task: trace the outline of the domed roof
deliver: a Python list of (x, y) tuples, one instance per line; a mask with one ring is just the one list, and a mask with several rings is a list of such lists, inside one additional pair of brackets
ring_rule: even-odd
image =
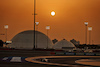
[(69, 48), (67, 47), (72, 48), (70, 47), (74, 48), (76, 46), (74, 44), (64, 39), (65, 40), (62, 40), (56, 43), (53, 47), (55, 49), (61, 49), (65, 47), (65, 48)]
[[(26, 30), (28, 31), (24, 31), (17, 34), (17, 35), (13, 37), (11, 41), (12, 41), (12, 44), (8, 45), (10, 47), (20, 49), (32, 49), (34, 45), (34, 37), (33, 33), (34, 35), (34, 30)], [(51, 48), (52, 46), (52, 41), (44, 34), (38, 31), (35, 31), (35, 46), (38, 48), (48, 48), (46, 47)], [(48, 43), (47, 41), (48, 39)]]

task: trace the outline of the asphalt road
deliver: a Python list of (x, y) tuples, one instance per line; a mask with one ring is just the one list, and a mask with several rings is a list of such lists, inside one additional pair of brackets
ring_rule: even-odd
[[(0, 57), (1, 59), (5, 57), (31, 57), (44, 56), (53, 56), (49, 53), (52, 51), (42, 51), (28, 50), (0, 50)], [(0, 67), (60, 67), (62, 66), (53, 65), (41, 64), (29, 62), (12, 62), (4, 61), (0, 60)], [(93, 67), (91, 66), (83, 65), (75, 63), (75, 60), (82, 59), (82, 56), (81, 58), (79, 57), (80, 58), (76, 57), (78, 58), (74, 57), (72, 58), (57, 58), (59, 59), (55, 58), (57, 59), (52, 58), (48, 59), (51, 61), (49, 62), (56, 63), (66, 63), (71, 65), (75, 65), (75, 67)], [(93, 58), (91, 59), (100, 59), (100, 58), (95, 58), (97, 57)], [(92, 58), (88, 58), (86, 59), (90, 59)]]

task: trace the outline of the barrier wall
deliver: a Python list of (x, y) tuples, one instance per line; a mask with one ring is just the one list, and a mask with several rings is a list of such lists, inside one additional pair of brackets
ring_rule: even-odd
[[(72, 55), (81, 56), (100, 56), (100, 53), (79, 53), (67, 52), (53, 52), (53, 54), (58, 55), (69, 55), (74, 56)], [(51, 53), (52, 55), (52, 52)]]

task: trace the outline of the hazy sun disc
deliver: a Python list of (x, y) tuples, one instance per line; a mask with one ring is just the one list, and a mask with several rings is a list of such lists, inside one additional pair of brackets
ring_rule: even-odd
[(55, 14), (54, 10), (53, 12), (52, 10), (51, 15), (54, 16)]

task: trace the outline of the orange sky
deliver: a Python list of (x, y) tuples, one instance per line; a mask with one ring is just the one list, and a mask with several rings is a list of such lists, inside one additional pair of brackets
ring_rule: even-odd
[[(93, 27), (91, 39), (91, 41), (92, 39), (94, 44), (100, 44), (100, 11), (100, 0), (36, 0), (36, 12), (38, 15), (36, 17), (36, 21), (38, 21), (40, 23), (38, 27), (38, 31), (40, 31), (44, 33), (45, 34), (47, 34), (47, 32), (45, 28), (48, 25), (50, 25), (51, 29), (49, 30), (49, 34), (48, 34), (51, 40), (56, 38), (57, 39), (60, 41), (61, 40), (64, 38), (69, 41), (70, 40), (74, 38), (75, 39), (78, 41), (79, 40), (81, 44), (85, 43), (85, 27), (84, 22), (87, 21), (89, 22), (89, 25), (87, 26), (91, 26)], [(33, 0), (0, 0), (0, 34), (3, 33), (5, 33), (4, 25), (8, 24), (9, 25), (8, 34), (7, 36), (8, 40), (11, 40), (14, 36), (20, 32), (27, 30), (33, 30), (34, 22), (34, 16), (32, 14), (34, 10)], [(51, 10), (52, 11), (54, 10), (56, 13), (56, 14), (53, 18), (50, 14)], [(5, 36), (4, 35), (0, 35), (0, 39), (5, 40)], [(88, 32), (88, 37), (89, 37), (89, 33)], [(89, 38), (87, 39), (89, 42)]]

